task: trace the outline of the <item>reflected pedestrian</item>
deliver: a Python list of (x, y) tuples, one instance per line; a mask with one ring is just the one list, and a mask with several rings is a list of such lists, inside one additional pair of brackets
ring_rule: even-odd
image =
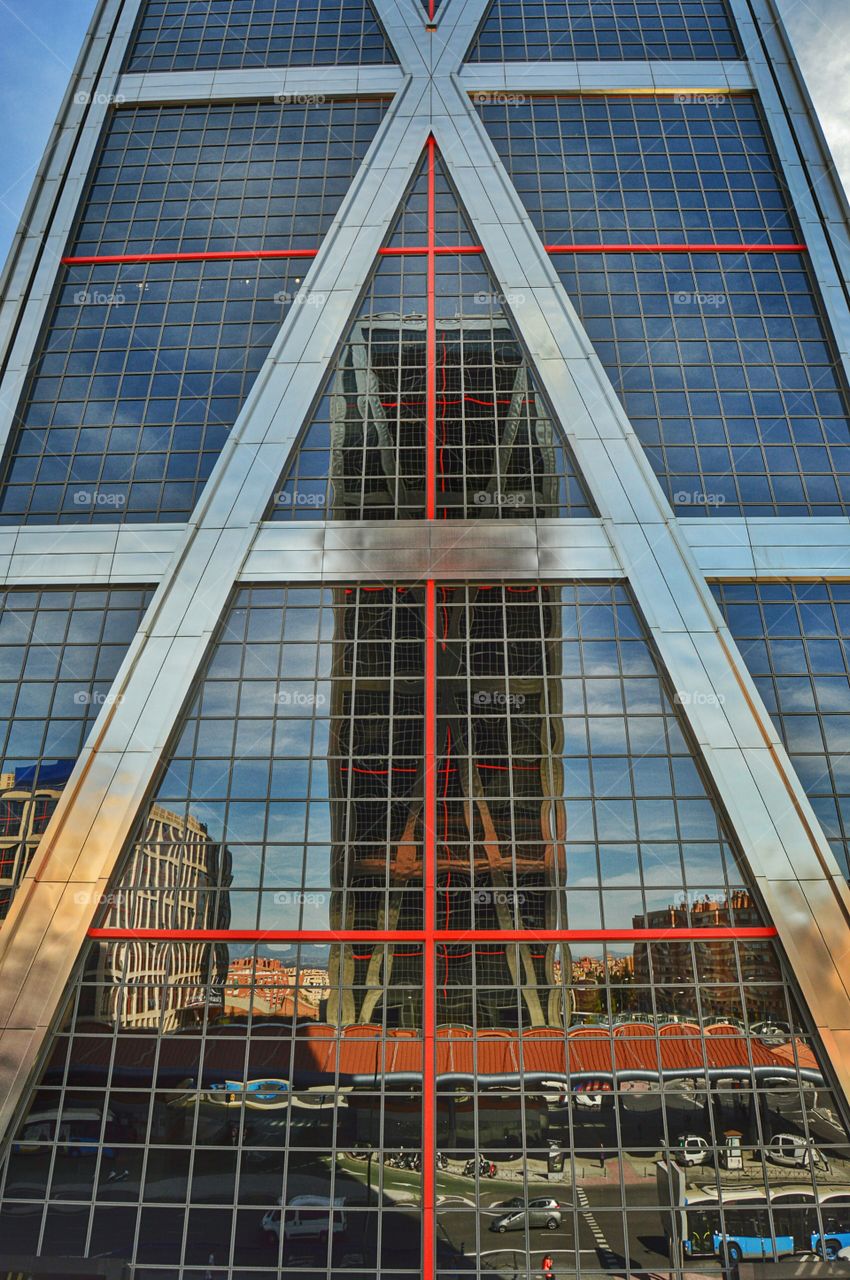
[(541, 1265), (544, 1276), (544, 1280), (556, 1280), (554, 1269), (554, 1260), (548, 1253), (542, 1260)]

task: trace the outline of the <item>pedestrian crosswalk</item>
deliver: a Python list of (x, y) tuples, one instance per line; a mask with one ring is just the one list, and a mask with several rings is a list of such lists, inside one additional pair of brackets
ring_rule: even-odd
[(618, 1257), (611, 1248), (591, 1208), (590, 1203), (583, 1188), (579, 1187), (576, 1190), (576, 1196), (580, 1211), (592, 1234), (600, 1257), (600, 1261), (605, 1268), (616, 1267), (619, 1262)]

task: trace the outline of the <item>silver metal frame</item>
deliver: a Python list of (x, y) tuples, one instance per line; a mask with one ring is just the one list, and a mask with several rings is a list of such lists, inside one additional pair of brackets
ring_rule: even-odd
[[(103, 0), (76, 74), (99, 88), (83, 119), (64, 106), (57, 129), (67, 131), (72, 158), (63, 182), (57, 146), (30, 202), (48, 237), (40, 263), (27, 265), (33, 242), (23, 236), (5, 278), (10, 288), (0, 327), (11, 350), (0, 393), (7, 434), (112, 93), (140, 102), (256, 99), (289, 92), (394, 93), (393, 103), (302, 287), (323, 305), (291, 308), (193, 515), (186, 525), (25, 528), (0, 530), (0, 571), (8, 583), (159, 583), (156, 595), (62, 798), (0, 936), (0, 1135), (7, 1132), (36, 1070), (95, 912), (133, 827), (232, 589), (240, 581), (388, 580), (628, 577), (676, 689), (715, 696), (685, 700), (687, 714), (848, 1101), (850, 1089), (850, 891), (711, 595), (708, 577), (846, 577), (850, 563), (850, 520), (676, 520), (634, 432), (469, 98), (477, 91), (758, 90), (791, 188), (800, 198), (800, 213), (843, 358), (850, 343), (850, 314), (821, 214), (806, 201), (802, 178), (830, 161), (791, 133), (757, 36), (773, 12), (769, 0), (731, 0), (752, 56), (749, 64), (501, 64), (459, 68), (490, 0), (445, 0), (430, 31), (420, 0), (374, 0), (400, 67), (118, 76), (140, 0)], [(510, 314), (568, 438), (601, 517), (595, 520), (263, 524), (264, 513), (347, 327), (430, 132), (434, 135), (502, 293), (514, 298)], [(801, 89), (791, 57), (773, 69), (790, 101)], [(106, 51), (97, 71), (95, 45)]]

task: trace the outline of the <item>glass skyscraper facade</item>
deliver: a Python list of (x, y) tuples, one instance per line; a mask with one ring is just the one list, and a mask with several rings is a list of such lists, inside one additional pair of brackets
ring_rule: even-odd
[(848, 208), (772, 0), (100, 0), (0, 285), (0, 1274), (195, 1280), (523, 1280), (735, 1276), (742, 1262), (824, 1264), (850, 1244), (850, 363)]

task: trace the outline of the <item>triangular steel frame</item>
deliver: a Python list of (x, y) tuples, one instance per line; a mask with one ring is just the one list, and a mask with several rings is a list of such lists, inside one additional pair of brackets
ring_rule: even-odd
[[(431, 25), (420, 0), (373, 0), (404, 77), (365, 161), (303, 284), (322, 305), (291, 308), (190, 521), (183, 527), (152, 604), (61, 800), (0, 935), (0, 1136), (7, 1132), (34, 1076), (78, 958), (232, 591), (246, 572), (270, 498), (346, 330), (428, 137), (432, 133), (494, 275), (550, 404), (558, 416), (601, 520), (610, 557), (630, 583), (667, 672), (683, 698), (690, 725), (827, 1051), (835, 1078), (850, 1099), (850, 891), (716, 605), (700, 568), (546, 253), (475, 111), (459, 67), (491, 0), (443, 0)], [(388, 526), (358, 532), (346, 526), (329, 532), (339, 555), (322, 566), (328, 580), (343, 561), (387, 580), (409, 576), (382, 538)], [(120, 83), (121, 42), (129, 38), (139, 0), (102, 0), (97, 38), (111, 42), (97, 92), (114, 95)], [(440, 578), (451, 565), (452, 542), (420, 522), (415, 528), (422, 577)], [(592, 576), (562, 548), (557, 570), (562, 578)], [(279, 557), (273, 568), (280, 580), (302, 578), (296, 558)], [(538, 521), (532, 535), (541, 554), (559, 523)], [(317, 68), (294, 79), (322, 88), (326, 69)], [(510, 85), (508, 66), (491, 68), (491, 83)], [(146, 77), (150, 101), (170, 80)], [(462, 521), (450, 536), (461, 547), (471, 531)], [(506, 548), (503, 571), (507, 581), (519, 563)], [(209, 76), (204, 91), (187, 75), (186, 92), (215, 92)], [(541, 69), (539, 84), (553, 80), (553, 68)], [(475, 536), (486, 534), (486, 522), (475, 521)]]

